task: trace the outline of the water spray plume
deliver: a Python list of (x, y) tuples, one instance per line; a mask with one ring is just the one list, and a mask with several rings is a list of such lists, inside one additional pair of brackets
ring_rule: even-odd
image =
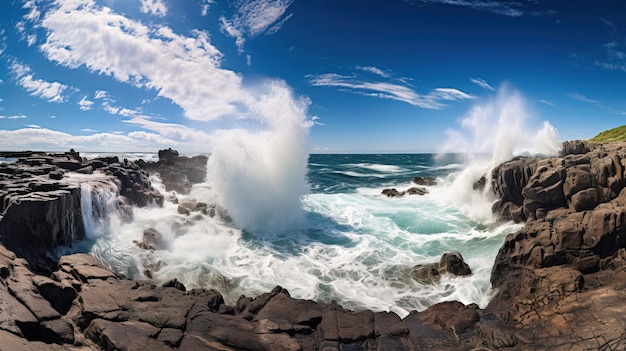
[[(490, 178), (492, 168), (516, 156), (523, 155), (537, 155), (552, 156), (558, 154), (561, 144), (558, 134), (553, 126), (545, 120), (541, 128), (533, 126), (531, 115), (528, 110), (526, 101), (520, 93), (503, 85), (499, 90), (497, 96), (488, 101), (475, 105), (461, 121), (462, 130), (453, 130), (447, 131), (448, 139), (441, 149), (442, 152), (464, 152), (466, 167), (460, 173), (453, 175), (454, 180), (448, 194), (454, 202), (466, 208), (470, 215), (481, 220), (491, 219)], [(482, 195), (473, 190), (473, 184), (482, 177), (487, 177), (487, 187)]]
[(215, 146), (209, 159), (207, 181), (215, 192), (218, 202), (226, 208), (238, 227), (251, 231), (276, 234), (298, 228), (303, 218), (301, 198), (308, 190), (306, 179), (308, 154), (307, 147), (307, 137), (310, 124), (306, 119), (307, 101), (294, 99), (292, 91), (282, 81), (271, 81), (266, 84), (265, 91), (257, 98), (248, 101), (248, 108), (253, 117), (262, 127), (261, 131), (236, 130), (220, 132), (216, 139)]

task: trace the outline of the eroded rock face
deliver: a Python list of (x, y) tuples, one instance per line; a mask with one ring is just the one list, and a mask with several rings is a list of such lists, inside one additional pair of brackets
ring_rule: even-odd
[(180, 194), (188, 194), (193, 185), (204, 182), (206, 177), (206, 169), (208, 157), (203, 155), (199, 155), (192, 157), (179, 156), (177, 150), (168, 149), (159, 151), (159, 161), (155, 163), (150, 163), (140, 162), (139, 165), (144, 169), (152, 173), (158, 173), (164, 186), (167, 191), (175, 191)]
[[(626, 149), (624, 144), (587, 145), (578, 142), (563, 153), (565, 156), (547, 159), (516, 161), (503, 164), (494, 172), (496, 185), (514, 192), (505, 196), (494, 208), (505, 218), (527, 221), (523, 229), (507, 237), (496, 258), (491, 277), (492, 286), (499, 290), (484, 312), (506, 316), (509, 325), (518, 331), (508, 340), (519, 347), (557, 348), (558, 344), (565, 348), (584, 349), (610, 349), (626, 343), (623, 333), (617, 332), (626, 321), (625, 287), (624, 279), (626, 268), (626, 191), (624, 187), (624, 168)], [(511, 174), (524, 175), (510, 178)], [(513, 207), (517, 212), (507, 210)]]
[(154, 203), (158, 205), (162, 204), (163, 196), (151, 187), (148, 174), (133, 163), (119, 163), (117, 157), (89, 160), (83, 159), (75, 150), (62, 154), (30, 153), (2, 153), (6, 157), (19, 157), (18, 162), (0, 165), (0, 242), (27, 260), (34, 271), (51, 272), (56, 264), (51, 258), (50, 251), (60, 246), (68, 246), (83, 238), (85, 230), (83, 223), (81, 204), (81, 181), (69, 175), (78, 173), (91, 174), (97, 171), (105, 178), (116, 183), (120, 193), (120, 203), (128, 217), (132, 217), (132, 206), (146, 206)]

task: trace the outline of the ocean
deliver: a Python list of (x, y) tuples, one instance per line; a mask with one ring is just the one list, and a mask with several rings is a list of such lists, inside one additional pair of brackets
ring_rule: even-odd
[[(188, 195), (166, 192), (157, 176), (152, 177), (152, 185), (164, 193), (167, 200), (162, 207), (135, 208), (132, 219), (118, 213), (116, 184), (92, 186), (90, 182), (82, 182), (82, 207), (87, 239), (71, 248), (59, 249), (58, 254), (80, 251), (90, 253), (114, 270), (131, 278), (152, 278), (159, 282), (178, 279), (188, 288), (216, 289), (222, 293), (227, 303), (234, 304), (241, 295), (255, 296), (269, 291), (277, 285), (286, 288), (293, 297), (327, 303), (334, 301), (351, 310), (393, 311), (401, 317), (443, 301), (454, 300), (486, 306), (491, 295), (489, 277), (494, 259), (506, 235), (522, 227), (518, 224), (498, 222), (490, 213), (494, 199), (488, 181), (485, 191), (475, 191), (472, 185), (494, 167), (516, 155), (557, 155), (561, 145), (557, 132), (547, 121), (538, 126), (532, 119), (521, 94), (503, 89), (495, 97), (478, 102), (459, 122), (459, 128), (446, 130), (446, 138), (438, 148), (443, 154), (310, 155), (309, 134), (317, 120), (306, 113), (311, 100), (295, 97), (283, 83), (273, 82), (267, 93), (259, 96), (254, 109), (256, 123), (243, 128), (215, 131), (206, 139), (206, 149), (211, 150), (205, 182), (194, 186)], [(459, 251), (474, 272), (470, 276), (458, 277), (447, 275), (432, 283), (418, 282), (410, 276), (411, 268), (417, 265), (438, 262), (442, 253)], [(381, 194), (384, 188), (409, 189), (414, 176), (435, 177), (438, 185), (428, 187), (428, 194), (389, 198)], [(224, 220), (224, 216), (188, 215), (179, 213), (177, 203), (198, 201), (224, 209), (232, 221)], [(162, 250), (146, 250), (137, 246), (146, 230), (162, 236)], [(156, 160), (155, 153), (117, 155), (121, 158)], [(461, 150), (468, 154), (444, 154)], [(82, 154), (88, 157), (104, 155)]]
[[(161, 282), (176, 278), (190, 288), (212, 288), (221, 292), (228, 303), (234, 304), (240, 295), (255, 296), (281, 284), (294, 297), (328, 303), (334, 301), (349, 309), (358, 310), (391, 311), (403, 317), (413, 310), (423, 310), (438, 302), (453, 300), (486, 306), (490, 295), (490, 270), (498, 250), (507, 234), (519, 229), (520, 225), (496, 222), (490, 213), (490, 198), (472, 189), (465, 179), (471, 169), (462, 155), (409, 154), (344, 155), (332, 154), (313, 154), (308, 156), (304, 181), (308, 189), (297, 197), (297, 205), (272, 193), (293, 188), (283, 183), (284, 189), (268, 189), (272, 186), (249, 188), (241, 199), (240, 212), (248, 216), (259, 207), (265, 209), (278, 208), (278, 212), (262, 211), (251, 218), (263, 225), (248, 226), (246, 220), (230, 222), (204, 215), (188, 216), (177, 211), (178, 205), (166, 199), (164, 207), (135, 208), (132, 221), (125, 220), (116, 210), (117, 188), (113, 185), (95, 187), (83, 182), (83, 210), (87, 239), (69, 248), (59, 248), (59, 255), (78, 251), (89, 252), (114, 270), (131, 278), (141, 279), (150, 276)], [(416, 265), (437, 262), (442, 253), (459, 251), (474, 273), (465, 277), (445, 275), (438, 281), (431, 283), (418, 282), (410, 276), (410, 269)], [(189, 196), (166, 192), (157, 176), (152, 177), (153, 186), (165, 193), (167, 198), (183, 202), (193, 199), (211, 204), (220, 202), (214, 190), (213, 173), (209, 172), (206, 183), (196, 185)], [(380, 193), (386, 188), (405, 190), (416, 185), (411, 182), (415, 176), (436, 177), (437, 185), (427, 187), (429, 194), (390, 198)], [(144, 230), (154, 228), (163, 236), (164, 249), (151, 251), (139, 247)], [(156, 160), (156, 154), (118, 154), (119, 158)], [(111, 154), (82, 154), (88, 158)], [(281, 206), (280, 201), (288, 203), (288, 207)]]

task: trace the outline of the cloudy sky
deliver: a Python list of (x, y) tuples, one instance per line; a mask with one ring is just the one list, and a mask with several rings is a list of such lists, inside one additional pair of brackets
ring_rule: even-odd
[(307, 116), (312, 125), (308, 140), (311, 152), (428, 152), (433, 150), (472, 108), (496, 98), (502, 85), (522, 95), (531, 121), (549, 120), (563, 139), (588, 138), (603, 130), (626, 123), (626, 1), (466, 0), (90, 0), (2, 0), (0, 4), (0, 149), (17, 150), (25, 149), (97, 151), (151, 151), (170, 146), (186, 152), (210, 151), (210, 137), (221, 130), (236, 128), (263, 128), (251, 122), (249, 103), (265, 80), (280, 80), (290, 87), (295, 99), (308, 105)]

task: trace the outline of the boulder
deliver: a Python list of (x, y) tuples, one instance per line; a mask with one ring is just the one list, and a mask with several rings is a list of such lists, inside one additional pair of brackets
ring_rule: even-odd
[(414, 266), (410, 271), (410, 276), (418, 282), (430, 284), (439, 281), (442, 275), (448, 273), (457, 276), (464, 276), (471, 275), (472, 273), (471, 269), (464, 260), (462, 256), (459, 252), (453, 252), (449, 253), (444, 253), (438, 263), (424, 264)]
[(437, 183), (436, 179), (432, 177), (427, 177), (417, 176), (413, 178), (413, 183), (423, 186), (435, 186), (438, 184)]

